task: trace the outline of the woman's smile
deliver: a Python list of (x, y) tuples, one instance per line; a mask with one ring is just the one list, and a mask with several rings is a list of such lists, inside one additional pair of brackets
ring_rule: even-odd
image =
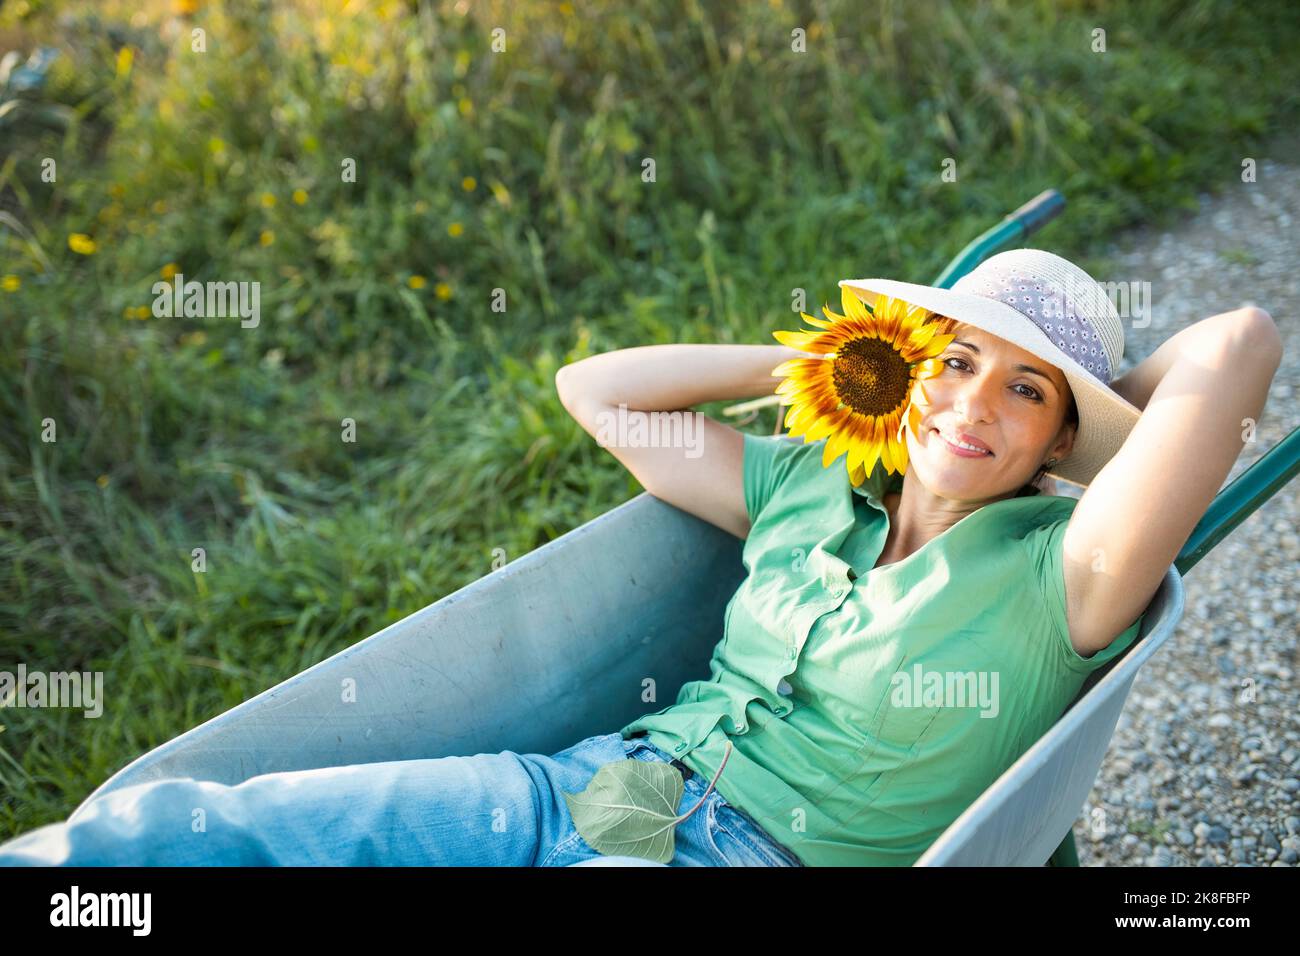
[(987, 451), (981, 451), (962, 445), (955, 444), (942, 435), (937, 429), (931, 429), (931, 435), (939, 437), (946, 448), (953, 454), (959, 457), (968, 458), (983, 458), (992, 457), (994, 453)]

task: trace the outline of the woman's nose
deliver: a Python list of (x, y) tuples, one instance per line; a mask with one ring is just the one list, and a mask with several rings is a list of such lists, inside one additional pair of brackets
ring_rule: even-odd
[(963, 416), (967, 420), (972, 422), (982, 420), (989, 410), (990, 402), (986, 394), (985, 386), (976, 382), (972, 382), (959, 389), (953, 400), (954, 411)]

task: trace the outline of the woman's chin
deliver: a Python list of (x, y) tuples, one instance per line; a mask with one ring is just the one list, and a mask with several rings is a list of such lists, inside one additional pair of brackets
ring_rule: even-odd
[(988, 467), (990, 462), (956, 456), (943, 447), (942, 440), (935, 436), (934, 443), (928, 443), (920, 449), (909, 448), (911, 465), (909, 470), (914, 470), (920, 483), (933, 494), (946, 499), (965, 501), (985, 500), (997, 496), (995, 476)]

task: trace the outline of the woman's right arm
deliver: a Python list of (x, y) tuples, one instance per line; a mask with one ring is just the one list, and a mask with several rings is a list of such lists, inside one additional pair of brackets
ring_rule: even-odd
[(649, 493), (744, 540), (751, 526), (743, 491), (743, 432), (690, 409), (692, 405), (712, 401), (743, 400), (772, 394), (782, 379), (769, 373), (786, 359), (814, 357), (784, 345), (666, 344), (628, 348), (594, 355), (558, 369), (555, 381), (559, 400), (579, 424), (623, 464)]

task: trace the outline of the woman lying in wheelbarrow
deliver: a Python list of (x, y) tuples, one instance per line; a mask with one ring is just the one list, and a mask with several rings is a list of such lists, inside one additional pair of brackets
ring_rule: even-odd
[[(785, 345), (661, 345), (607, 352), (564, 367), (556, 379), (562, 404), (603, 444), (613, 418), (781, 393), (793, 441), (747, 434), (700, 415), (699, 448), (644, 439), (636, 423), (606, 445), (651, 494), (743, 539), (747, 576), (731, 601), (708, 679), (686, 683), (674, 704), (555, 754), (480, 754), (265, 774), (233, 786), (187, 779), (155, 781), (105, 793), (69, 817), (0, 846), (0, 864), (569, 865), (620, 852), (606, 814), (588, 812), (598, 772), (644, 761), (674, 800), (656, 812), (671, 839), (625, 851), (682, 865), (911, 865), (948, 826), (1061, 716), (1089, 674), (1131, 645), (1161, 580), (1229, 473), (1281, 361), (1281, 339), (1268, 313), (1250, 307), (1205, 319), (1172, 337), (1130, 373), (1114, 377), (1124, 346), (1123, 324), (1101, 286), (1069, 261), (1026, 248), (993, 256), (949, 290), (888, 280), (842, 281), (844, 312), (806, 332), (776, 334)], [(1087, 486), (1080, 498), (1038, 493), (1045, 476)]]

